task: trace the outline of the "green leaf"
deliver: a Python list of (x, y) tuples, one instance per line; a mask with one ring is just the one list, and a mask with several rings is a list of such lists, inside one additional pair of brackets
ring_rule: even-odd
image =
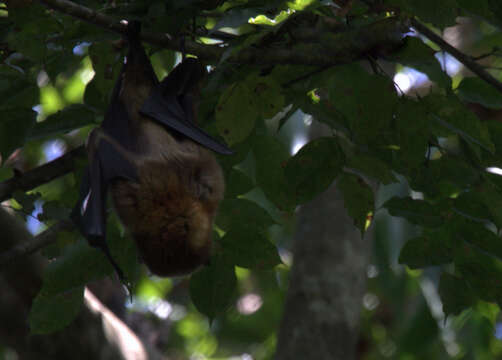
[(9, 20), (14, 22), (15, 25), (13, 31), (9, 32), (7, 38), (9, 45), (9, 49), (16, 50), (20, 53), (36, 62), (41, 63), (46, 57), (49, 50), (48, 42), (48, 37), (53, 36), (60, 29), (56, 18), (47, 14), (47, 9), (39, 4), (31, 4), (28, 9), (23, 6), (9, 6), (8, 16)]
[(14, 176), (14, 172), (12, 167), (4, 166), (0, 166), (0, 182), (6, 181), (6, 180), (11, 178)]
[(55, 294), (51, 294), (41, 290), (34, 300), (29, 315), (29, 324), (31, 334), (48, 334), (63, 329), (75, 319), (79, 313), (83, 303), (84, 286), (66, 290)]
[(465, 160), (456, 158), (448, 155), (445, 155), (436, 160), (431, 160), (419, 167), (409, 172), (409, 177), (410, 187), (415, 190), (423, 192), (431, 197), (435, 197), (441, 195), (448, 197), (455, 195), (476, 184), (480, 178), (480, 172)]
[[(35, 81), (21, 71), (3, 64), (0, 64), (0, 107), (16, 109), (24, 109), (20, 111), (28, 111), (39, 102), (39, 89)], [(2, 118), (6, 117), (4, 114)]]
[(281, 86), (271, 77), (263, 77), (252, 74), (243, 81), (230, 85), (223, 93), (220, 97), (215, 112), (216, 126), (229, 145), (241, 142), (247, 138), (255, 127), (255, 123), (258, 118), (266, 119), (272, 117), (284, 107), (284, 97), (281, 93)]
[(3, 117), (0, 120), (0, 155), (4, 161), (6, 160), (12, 152), (18, 148), (23, 146), (36, 121), (36, 112), (28, 108), (0, 108)]
[(243, 82), (231, 84), (222, 94), (215, 109), (215, 124), (219, 132), (230, 146), (246, 139), (251, 133), (255, 126), (255, 122), (259, 115), (258, 109), (256, 107), (251, 89)]
[(237, 169), (232, 168), (226, 178), (225, 198), (231, 198), (239, 196), (244, 194), (248, 192), (254, 188), (254, 184), (252, 180), (243, 172)]
[(438, 205), (433, 205), (423, 200), (414, 200), (409, 197), (393, 197), (383, 205), (388, 211), (390, 215), (395, 216), (403, 217), (413, 224), (428, 227), (434, 227), (441, 226), (444, 222), (444, 220)]
[(271, 118), (284, 108), (285, 104), (284, 96), (282, 94), (280, 85), (274, 78), (261, 76), (252, 75), (245, 81), (247, 81), (257, 109), (261, 118), (266, 119)]
[(407, 37), (404, 45), (398, 52), (391, 54), (391, 59), (401, 64), (415, 69), (426, 74), (430, 80), (436, 82), (441, 87), (447, 89), (451, 89), (451, 78), (441, 69), (441, 65), (434, 55), (436, 52), (417, 37)]
[(343, 192), (344, 202), (345, 207), (348, 211), (349, 216), (353, 217), (355, 226), (359, 228), (363, 234), (369, 226), (374, 214), (374, 195), (372, 190), (361, 177), (348, 173), (344, 173), (337, 179), (337, 188)]
[(474, 188), (478, 197), (481, 201), (486, 207), (491, 214), (491, 218), (495, 224), (499, 229), (502, 228), (502, 192), (496, 187), (490, 183), (486, 182)]
[(228, 255), (228, 259), (238, 266), (246, 268), (263, 269), (269, 269), (281, 263), (276, 246), (271, 243), (264, 235), (263, 232), (258, 230), (244, 223), (239, 226), (230, 229), (220, 241), (224, 253)]
[(330, 99), (319, 98), (312, 92), (307, 94), (303, 91), (292, 91), (288, 89), (288, 98), (295, 104), (305, 113), (310, 114), (318, 121), (324, 123), (330, 127), (346, 134), (348, 134), (348, 130), (350, 126), (348, 119), (328, 100)]
[(468, 14), (474, 14), (483, 18), (492, 23), (500, 28), (502, 27), (502, 6), (499, 1), (495, 0), (478, 0), (474, 1), (470, 0), (456, 0), (459, 6), (463, 8)]
[(480, 146), (492, 154), (496, 150), (491, 140), (490, 135), (485, 124), (481, 122), (477, 116), (463, 105), (455, 95), (441, 96), (438, 94), (432, 94), (422, 99), (428, 104), (433, 117), (439, 125), (459, 136), (469, 143)]
[(487, 121), (487, 125), (488, 131), (495, 146), (495, 153), (491, 156), (490, 162), (493, 162), (493, 165), (491, 163), (490, 165), (502, 167), (502, 123), (498, 121)]
[(53, 295), (84, 285), (90, 281), (101, 278), (111, 272), (112, 268), (103, 252), (96, 249), (92, 248), (83, 241), (78, 242), (66, 248), (64, 254), (56, 260), (50, 263), (45, 270), (43, 276), (43, 293)]
[(485, 203), (482, 196), (474, 190), (470, 190), (462, 193), (454, 200), (454, 205), (455, 211), (465, 217), (473, 220), (482, 221), (486, 221), (491, 219), (491, 213), (489, 209)]
[(246, 199), (226, 199), (221, 202), (216, 220), (216, 224), (223, 230), (227, 231), (236, 225), (243, 224), (260, 229), (264, 230), (276, 223), (267, 211), (254, 202)]
[(102, 41), (100, 42), (95, 42), (89, 47), (88, 52), (92, 62), (92, 64), (95, 74), (93, 81), (95, 81), (95, 88), (100, 94), (103, 99), (109, 99), (111, 93), (122, 67), (122, 63), (123, 63), (121, 54), (117, 52), (110, 42), (106, 41)]
[(234, 295), (236, 284), (236, 279), (234, 265), (220, 254), (211, 258), (210, 265), (204, 267), (193, 274), (190, 280), (190, 294), (192, 301), (199, 312), (205, 315), (211, 320), (217, 315), (223, 312), (230, 304)]
[(138, 256), (136, 244), (128, 232), (124, 233), (122, 225), (120, 223), (117, 215), (114, 213), (108, 218), (107, 231), (107, 238), (106, 240), (110, 249), (112, 256), (124, 273), (127, 281), (134, 287), (139, 275), (140, 269), (140, 265), (138, 261)]
[(500, 306), (502, 305), (502, 284), (499, 280), (502, 276), (502, 262), (474, 246), (463, 242), (462, 246), (458, 246), (455, 255), (455, 269), (467, 282), (477, 296), (486, 301), (495, 302)]
[(405, 264), (412, 269), (423, 268), (429, 266), (435, 266), (449, 263), (453, 261), (453, 254), (450, 231), (442, 228), (437, 231), (427, 231), (424, 235), (408, 240), (402, 249), (399, 256), (399, 264)]
[(107, 108), (107, 104), (108, 96), (104, 96), (99, 88), (99, 81), (97, 77), (94, 77), (86, 86), (84, 92), (83, 100), (84, 104), (93, 108), (94, 109), (100, 109), (103, 111)]
[(499, 260), (502, 260), (502, 242), (500, 241), (500, 237), (490, 230), (482, 223), (465, 219), (457, 219), (449, 223), (449, 227), (458, 239), (461, 239), (470, 244), (483, 251), (491, 257), (495, 257)]
[(320, 193), (327, 189), (342, 170), (344, 163), (343, 153), (341, 152), (336, 140), (331, 137), (322, 137), (309, 142), (299, 150), (297, 154), (288, 160), (285, 170), (286, 177), (291, 185), (293, 186), (296, 197), (296, 202), (300, 204), (310, 200)]
[(502, 94), (496, 89), (494, 87), (478, 77), (468, 77), (461, 80), (457, 88), (458, 95), (463, 101), (481, 104), (485, 107), (492, 109), (502, 109)]
[(62, 255), (66, 247), (72, 245), (75, 240), (75, 233), (68, 231), (60, 231), (56, 236), (55, 241), (50, 244), (46, 246), (41, 250), (41, 254), (48, 259), (53, 259), (58, 257)]
[(211, 30), (210, 33), (222, 28), (237, 28), (243, 25), (247, 24), (249, 19), (256, 16), (261, 13), (261, 9), (251, 8), (247, 8), (237, 7), (224, 13), (224, 15), (214, 26)]
[(456, 24), (457, 10), (457, 0), (445, 0), (441, 1), (431, 0), (422, 0), (418, 1), (414, 0), (385, 0), (390, 5), (401, 7), (401, 10), (408, 12), (411, 16), (417, 16), (422, 20), (426, 22), (431, 23), (441, 28), (454, 25)]
[(64, 108), (64, 109), (46, 118), (44, 121), (36, 123), (29, 135), (30, 139), (37, 139), (56, 135), (61, 133), (65, 133), (87, 125), (95, 123), (96, 113), (87, 106), (82, 104), (75, 104)]
[(388, 184), (393, 183), (398, 181), (395, 176), (387, 164), (379, 159), (373, 156), (361, 154), (348, 158), (348, 162), (347, 166), (362, 172), (363, 174), (376, 180), (384, 184)]
[(38, 217), (40, 221), (55, 220), (64, 220), (69, 219), (71, 211), (72, 210), (64, 206), (58, 201), (50, 201), (43, 204), (43, 211)]
[(329, 104), (347, 118), (352, 134), (356, 141), (365, 144), (378, 142), (381, 138), (381, 133), (389, 130), (398, 98), (392, 82), (389, 78), (378, 75), (371, 75), (358, 65), (351, 64), (339, 67), (331, 76), (328, 88), (328, 98)]
[(160, 51), (155, 52), (150, 58), (150, 60), (155, 71), (156, 75), (159, 79), (162, 79), (168, 75), (168, 70), (171, 71), (174, 67), (176, 63), (176, 52), (171, 50), (164, 49)]
[(29, 214), (33, 212), (35, 208), (35, 202), (40, 199), (40, 194), (36, 193), (31, 193), (29, 194), (24, 192), (20, 190), (16, 190), (12, 195), (13, 199), (17, 201), (16, 202), (20, 204), (23, 209), (24, 214)]
[(275, 138), (267, 136), (255, 136), (253, 143), (253, 152), (255, 156), (256, 166), (256, 179), (257, 185), (261, 187), (267, 197), (281, 210), (287, 211), (292, 210), (296, 204), (293, 196), (294, 192), (290, 182), (285, 175), (284, 168), (289, 157), (289, 153), (284, 145), (280, 141)]
[(444, 272), (441, 276), (438, 290), (443, 306), (443, 311), (446, 317), (450, 315), (459, 315), (464, 310), (474, 305), (477, 301), (477, 297), (473, 292), (465, 280), (456, 276)]
[(431, 137), (430, 124), (426, 109), (423, 103), (417, 101), (406, 99), (400, 99), (395, 113), (396, 145), (398, 146), (396, 166), (398, 169), (402, 169), (407, 173), (406, 169), (412, 169), (424, 164), (429, 138)]

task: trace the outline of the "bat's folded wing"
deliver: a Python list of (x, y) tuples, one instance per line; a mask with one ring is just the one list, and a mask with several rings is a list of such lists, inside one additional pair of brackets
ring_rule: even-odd
[(142, 114), (151, 118), (173, 130), (189, 138), (203, 146), (221, 154), (232, 154), (232, 151), (226, 146), (220, 143), (196, 125), (188, 112), (184, 108), (180, 102), (180, 96), (163, 93), (161, 87), (156, 87), (152, 92), (150, 96), (143, 105), (140, 111)]
[[(72, 218), (80, 230), (91, 246), (101, 249), (105, 254), (122, 282), (126, 283), (125, 278), (121, 269), (112, 256), (106, 241), (106, 206), (108, 183), (114, 177), (133, 178), (134, 170), (129, 163), (127, 170), (120, 166), (128, 163), (116, 149), (109, 143), (102, 141), (93, 159), (91, 160), (83, 179), (81, 187), (81, 196), (76, 206), (73, 211)], [(119, 160), (114, 162), (112, 159)]]
[(120, 178), (136, 181), (137, 175), (135, 166), (127, 156), (127, 152), (131, 150), (131, 140), (128, 135), (132, 131), (128, 127), (126, 111), (122, 104), (116, 99), (110, 107), (101, 128), (95, 129), (89, 138), (88, 144), (89, 152), (89, 164), (83, 178), (80, 191), (80, 198), (73, 211), (72, 217), (81, 232), (91, 245), (100, 249), (104, 252), (121, 280), (125, 282), (124, 274), (111, 255), (106, 240), (106, 221), (107, 217), (106, 210), (107, 195), (109, 183), (115, 179)]
[[(82, 233), (89, 241), (91, 245), (101, 247), (106, 233), (106, 203), (108, 186), (110, 182), (117, 178), (122, 178), (134, 181), (137, 180), (136, 170), (132, 160), (127, 158), (127, 152), (131, 149), (130, 140), (127, 135), (130, 131), (127, 126), (127, 117), (124, 107), (116, 100), (111, 106), (101, 127), (94, 130), (88, 139), (89, 164), (80, 189), (80, 198), (74, 210), (74, 218)], [(122, 120), (122, 127), (118, 125)]]
[(80, 191), (80, 198), (73, 210), (72, 217), (81, 232), (89, 241), (94, 246), (98, 246), (101, 240), (99, 239), (104, 239), (106, 232), (106, 218), (105, 214), (106, 190), (106, 185), (102, 179), (101, 164), (97, 161), (92, 161), (86, 169), (82, 181)]

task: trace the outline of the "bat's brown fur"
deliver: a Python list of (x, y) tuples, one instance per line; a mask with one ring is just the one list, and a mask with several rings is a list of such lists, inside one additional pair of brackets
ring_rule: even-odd
[(131, 58), (143, 52), (131, 49), (126, 70), (123, 74), (119, 97), (127, 110), (136, 141), (134, 152), (124, 149), (105, 134), (97, 137), (100, 141), (107, 141), (119, 150), (136, 167), (138, 182), (117, 178), (111, 185), (111, 191), (116, 210), (122, 222), (132, 233), (144, 262), (155, 275), (166, 276), (184, 274), (207, 262), (210, 254), (213, 220), (224, 192), (224, 181), (221, 169), (212, 153), (190, 139), (172, 134), (163, 126), (140, 114), (140, 108), (147, 98), (154, 85), (141, 59)]
[(178, 275), (189, 272), (209, 259), (210, 252), (213, 220), (219, 203), (223, 196), (224, 186), (222, 172), (211, 153), (188, 140), (184, 140), (191, 142), (196, 153), (177, 154), (177, 158), (162, 155), (162, 149), (158, 149), (159, 159), (148, 159), (137, 157), (139, 183), (123, 180), (117, 180), (112, 185), (112, 194), (117, 212), (122, 221), (132, 233), (145, 263), (153, 273), (162, 276)]

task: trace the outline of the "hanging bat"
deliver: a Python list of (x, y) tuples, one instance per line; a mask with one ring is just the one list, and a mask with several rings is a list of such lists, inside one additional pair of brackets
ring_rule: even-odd
[(87, 142), (89, 164), (81, 185), (81, 197), (73, 212), (74, 220), (91, 245), (103, 250), (122, 281), (125, 277), (111, 255), (106, 240), (106, 201), (109, 188), (116, 212), (124, 225), (132, 233), (141, 257), (152, 273), (161, 276), (185, 275), (208, 261), (210, 254), (213, 220), (224, 191), (224, 180), (221, 168), (210, 150), (223, 154), (232, 154), (231, 150), (208, 135), (195, 124), (194, 93), (197, 84), (206, 73), (205, 69), (196, 59), (188, 58), (178, 65), (160, 84), (140, 40), (140, 23), (131, 21), (128, 26), (127, 38), (129, 43), (128, 56), (113, 90), (110, 104), (101, 127), (93, 130)]

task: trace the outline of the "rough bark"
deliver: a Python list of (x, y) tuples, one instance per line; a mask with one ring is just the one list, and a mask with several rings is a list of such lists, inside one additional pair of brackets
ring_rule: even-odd
[(354, 358), (359, 328), (359, 322), (362, 300), (366, 285), (366, 270), (370, 248), (369, 236), (362, 238), (360, 232), (353, 225), (353, 220), (348, 216), (344, 207), (342, 194), (337, 190), (336, 185), (332, 185), (327, 191), (302, 207), (299, 213), (297, 229), (294, 241), (294, 259), (290, 279), (290, 283), (285, 305), (283, 318), (279, 332), (276, 359), (281, 360), (301, 359), (332, 360), (350, 360)]

